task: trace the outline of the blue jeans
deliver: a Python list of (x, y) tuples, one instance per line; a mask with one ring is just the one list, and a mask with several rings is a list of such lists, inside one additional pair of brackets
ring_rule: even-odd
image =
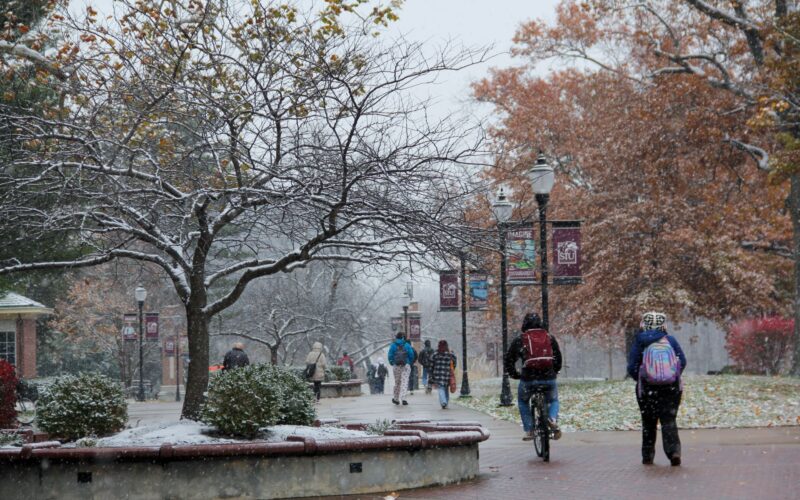
[(438, 384), (438, 392), (440, 405), (447, 406), (449, 402), (449, 385)]
[(428, 384), (429, 375), (429, 371), (427, 367), (423, 367), (422, 382), (423, 386), (427, 386)]
[(545, 397), (548, 408), (548, 415), (550, 419), (557, 420), (558, 416), (559, 408), (558, 394), (556, 380), (536, 380), (526, 381), (520, 380), (518, 388), (518, 403), (519, 411), (525, 432), (530, 432), (533, 427), (533, 417), (531, 413), (530, 400), (534, 392), (535, 387), (543, 385), (550, 387), (545, 393)]

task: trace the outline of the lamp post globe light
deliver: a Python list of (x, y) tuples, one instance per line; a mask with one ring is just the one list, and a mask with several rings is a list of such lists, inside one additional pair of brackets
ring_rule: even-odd
[(144, 401), (145, 399), (143, 376), (143, 307), (147, 294), (146, 289), (141, 286), (138, 286), (133, 293), (138, 304), (139, 322), (139, 384), (138, 401)]
[(546, 230), (546, 211), (550, 193), (554, 185), (555, 180), (553, 168), (547, 164), (545, 157), (542, 151), (539, 152), (535, 165), (528, 170), (528, 176), (537, 202), (539, 213), (540, 239), (541, 290), (542, 312), (542, 323), (545, 330), (549, 330), (548, 276)]
[[(507, 200), (503, 189), (501, 188), (498, 193), (498, 197), (492, 206), (494, 215), (497, 221), (500, 235), (500, 251), (501, 255), (500, 272), (501, 321), (502, 343), (502, 355), (504, 356), (508, 348), (507, 302), (506, 287), (506, 234), (507, 224), (511, 217), (513, 209), (513, 204)], [(512, 406), (512, 400), (508, 374), (503, 362), (502, 385), (500, 399), (500, 406)]]

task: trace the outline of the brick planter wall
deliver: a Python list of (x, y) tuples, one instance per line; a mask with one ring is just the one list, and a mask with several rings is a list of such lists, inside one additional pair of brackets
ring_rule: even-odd
[(444, 423), (417, 421), (399, 423), (398, 428), (380, 436), (357, 438), (319, 440), (291, 435), (286, 442), (203, 445), (173, 445), (166, 443), (159, 447), (93, 448), (62, 448), (58, 442), (31, 443), (19, 448), (0, 448), (0, 498), (50, 499), (153, 498), (191, 499), (230, 497), (262, 499), (373, 493), (457, 482), (475, 478), (479, 469), (479, 443), (489, 438), (488, 430), (472, 423)]

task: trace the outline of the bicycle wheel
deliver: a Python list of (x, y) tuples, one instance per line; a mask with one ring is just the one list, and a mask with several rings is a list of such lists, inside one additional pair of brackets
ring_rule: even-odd
[(27, 398), (19, 398), (17, 401), (16, 408), (17, 414), (16, 418), (19, 423), (23, 425), (31, 425), (35, 419), (36, 414), (35, 409), (35, 403), (31, 400)]
[(531, 397), (531, 414), (533, 418), (533, 442), (536, 453), (538, 457), (543, 457), (544, 451), (544, 447), (542, 438), (542, 434), (540, 430), (540, 418), (541, 410), (538, 403), (538, 396)]
[(546, 412), (544, 410), (544, 399), (542, 398), (540, 407), (539, 408), (539, 424), (538, 426), (541, 437), (542, 451), (542, 457), (544, 462), (549, 462), (550, 454), (550, 448), (549, 443), (550, 439), (550, 430), (549, 423)]

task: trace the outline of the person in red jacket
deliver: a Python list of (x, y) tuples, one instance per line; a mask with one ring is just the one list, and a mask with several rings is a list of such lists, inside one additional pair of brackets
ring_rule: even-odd
[(355, 373), (355, 367), (353, 361), (345, 350), (342, 357), (337, 361), (337, 366), (345, 366), (345, 365), (349, 368), (351, 375)]

